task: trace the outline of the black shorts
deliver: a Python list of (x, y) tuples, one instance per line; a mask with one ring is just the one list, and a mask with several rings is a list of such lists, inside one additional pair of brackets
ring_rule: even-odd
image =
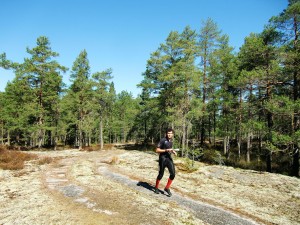
[(175, 169), (173, 161), (171, 157), (168, 157), (164, 155), (161, 155), (159, 158), (159, 173), (157, 177), (158, 180), (161, 180), (164, 174), (164, 171), (166, 167), (168, 168), (170, 175), (169, 177), (172, 181), (175, 177)]

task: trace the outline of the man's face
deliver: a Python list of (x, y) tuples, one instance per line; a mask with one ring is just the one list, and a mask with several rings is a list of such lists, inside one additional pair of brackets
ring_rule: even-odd
[(172, 139), (173, 137), (173, 132), (171, 131), (166, 133), (168, 134), (167, 135), (168, 139)]

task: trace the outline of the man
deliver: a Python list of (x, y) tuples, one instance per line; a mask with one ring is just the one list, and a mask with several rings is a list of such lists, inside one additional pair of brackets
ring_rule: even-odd
[(172, 153), (176, 155), (176, 151), (172, 149), (174, 132), (173, 133), (173, 129), (169, 128), (168, 128), (166, 132), (166, 136), (165, 137), (161, 139), (156, 149), (156, 153), (159, 153), (159, 173), (156, 180), (156, 184), (154, 192), (159, 195), (158, 185), (159, 186), (160, 181), (163, 177), (165, 168), (167, 167), (169, 171), (169, 176), (167, 184), (164, 189), (167, 193), (169, 197), (172, 195), (170, 191), (170, 187), (175, 177), (175, 169), (172, 157), (171, 156)]

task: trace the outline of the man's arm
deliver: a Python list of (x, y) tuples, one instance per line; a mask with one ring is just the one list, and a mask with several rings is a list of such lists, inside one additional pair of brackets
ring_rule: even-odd
[(176, 150), (172, 149), (160, 149), (158, 146), (156, 149), (156, 153), (159, 153), (170, 152), (176, 155), (177, 155)]
[(161, 153), (168, 152), (166, 150), (168, 149), (162, 149), (158, 147), (156, 149), (156, 153)]

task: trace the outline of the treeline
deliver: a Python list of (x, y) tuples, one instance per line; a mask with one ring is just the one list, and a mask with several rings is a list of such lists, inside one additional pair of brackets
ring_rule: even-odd
[(67, 68), (57, 63), (54, 59), (59, 54), (52, 51), (50, 45), (48, 38), (42, 36), (37, 39), (37, 46), (32, 49), (27, 49), (27, 53), (31, 56), (29, 58), (25, 58), (23, 63), (15, 63), (6, 59), (5, 53), (1, 55), (1, 64), (3, 68), (9, 69), (13, 69), (15, 73), (15, 77), (13, 81), (8, 83), (4, 92), (0, 92), (0, 144), (23, 146), (34, 148), (49, 147), (55, 148), (59, 145), (67, 145), (81, 148), (97, 143), (102, 147), (104, 142), (110, 143), (115, 142), (125, 142), (130, 138), (128, 134), (132, 126), (132, 122), (139, 109), (137, 100), (132, 97), (132, 94), (124, 91), (119, 94), (116, 94), (111, 74), (113, 70), (109, 69), (91, 74), (87, 53), (84, 49), (74, 62), (70, 72), (70, 79), (72, 83), (68, 89), (62, 81), (62, 73), (66, 72)]
[(66, 88), (62, 81), (62, 74), (68, 70), (53, 59), (59, 55), (51, 50), (48, 38), (39, 36), (36, 48), (26, 50), (30, 56), (21, 64), (7, 60), (4, 52), (1, 56), (0, 65), (6, 69), (13, 69), (16, 76), (0, 96), (0, 139), (2, 143), (23, 145), (35, 147), (65, 145), (83, 147), (98, 143), (102, 148), (104, 143), (111, 143), (132, 141), (145, 143), (154, 142), (164, 135), (165, 128), (172, 127), (176, 130), (176, 145), (182, 149), (182, 156), (197, 159), (205, 159), (233, 165), (243, 162), (248, 165), (254, 164), (252, 168), (285, 173), (299, 177), (300, 114), (300, 47), (299, 42), (300, 0), (290, 0), (288, 6), (280, 15), (272, 17), (261, 33), (252, 33), (247, 37), (237, 53), (229, 44), (229, 37), (221, 32), (215, 22), (210, 19), (204, 21), (199, 31), (186, 27), (182, 32), (172, 31), (167, 38), (149, 58), (142, 82), (138, 85), (142, 90), (140, 96), (136, 98), (126, 91), (116, 94), (112, 80), (112, 69), (91, 74), (86, 50), (82, 51), (73, 64), (70, 74), (71, 86)]
[[(148, 132), (158, 132), (153, 128), (171, 124), (178, 132), (181, 148), (186, 150), (182, 153), (191, 157), (204, 156), (205, 149), (212, 145), (216, 147), (218, 142), (222, 141), (222, 152), (227, 164), (234, 164), (244, 158), (247, 163), (252, 163), (270, 172), (274, 171), (288, 173), (294, 176), (299, 176), (300, 106), (299, 102), (300, 92), (300, 49), (299, 40), (300, 14), (300, 1), (290, 0), (287, 8), (280, 15), (272, 17), (261, 33), (257, 34), (252, 33), (246, 38), (238, 53), (234, 53), (232, 48), (229, 44), (229, 37), (221, 33), (216, 24), (210, 18), (204, 22), (199, 32), (187, 27), (180, 33), (176, 31), (170, 33), (166, 40), (151, 56), (147, 63), (147, 68), (144, 74), (144, 79), (140, 85), (143, 89), (141, 96), (143, 105), (142, 111), (140, 115), (148, 125)], [(213, 157), (223, 159), (216, 153)]]

